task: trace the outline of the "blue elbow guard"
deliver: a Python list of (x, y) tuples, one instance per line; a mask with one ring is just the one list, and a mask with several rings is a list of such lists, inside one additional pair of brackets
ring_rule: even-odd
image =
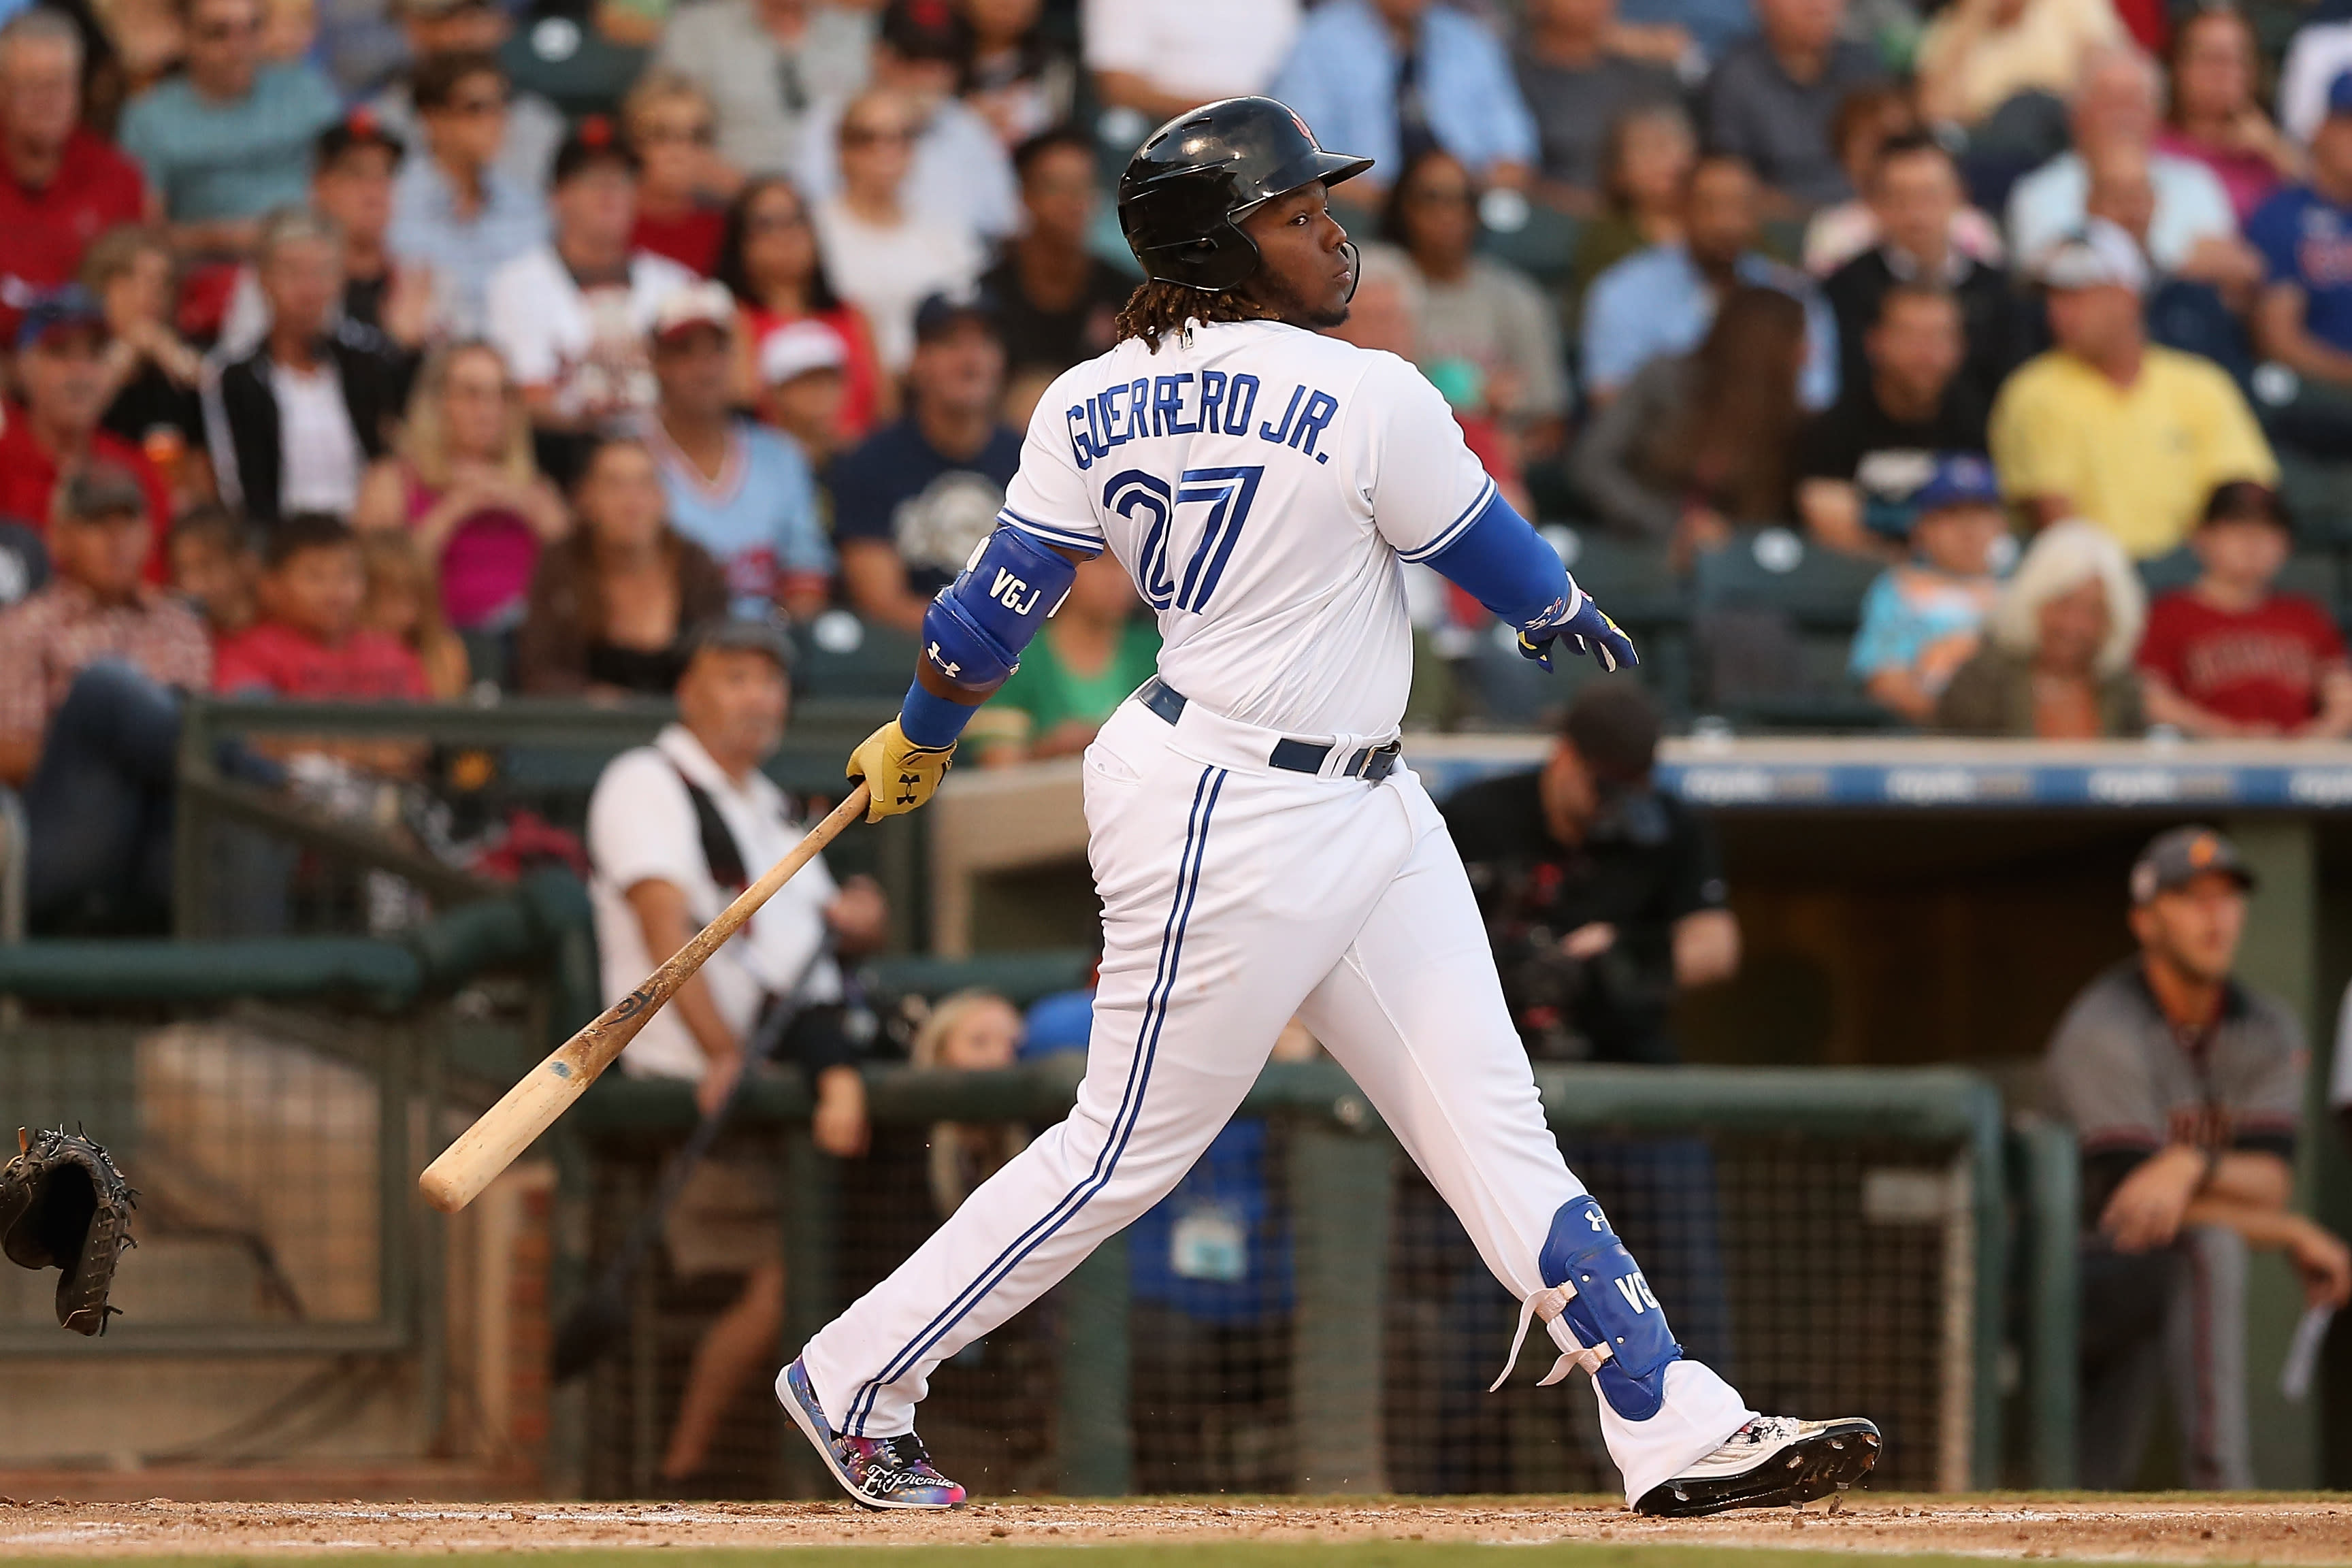
[(925, 657), (940, 676), (960, 688), (981, 693), (992, 692), (1016, 669), (1021, 653), (1066, 595), (1075, 577), (1075, 566), (1059, 553), (1017, 529), (1000, 525), (977, 549), (962, 573), (934, 598), (921, 625)]
[(1598, 1202), (1587, 1194), (1559, 1207), (1538, 1260), (1544, 1281), (1572, 1286), (1575, 1294), (1560, 1314), (1586, 1346), (1607, 1346), (1610, 1353), (1594, 1376), (1602, 1394), (1619, 1415), (1630, 1420), (1647, 1420), (1662, 1409), (1666, 1366), (1683, 1355), (1642, 1272), (1610, 1226)]

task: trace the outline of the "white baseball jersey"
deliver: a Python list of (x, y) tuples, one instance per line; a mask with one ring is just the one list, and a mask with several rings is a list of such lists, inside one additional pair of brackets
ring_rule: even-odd
[(1189, 699), (1245, 723), (1306, 736), (1392, 734), (1403, 713), (1411, 676), (1411, 628), (1400, 561), (1419, 561), (1444, 548), (1484, 510), (1496, 488), (1467, 447), (1444, 398), (1409, 362), (1284, 324), (1257, 321), (1208, 325), (1162, 338), (1157, 353), (1132, 339), (1059, 377), (1039, 402), (1001, 520), (1051, 543), (1094, 552), (1108, 545), (1159, 617), (1163, 679)]

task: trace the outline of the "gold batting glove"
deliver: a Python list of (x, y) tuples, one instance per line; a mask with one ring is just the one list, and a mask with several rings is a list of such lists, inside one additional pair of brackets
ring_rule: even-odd
[(940, 749), (916, 745), (904, 734), (899, 720), (895, 717), (854, 749), (845, 773), (853, 780), (864, 779), (869, 785), (870, 800), (866, 820), (870, 823), (912, 811), (928, 802), (940, 785), (955, 748), (953, 743)]

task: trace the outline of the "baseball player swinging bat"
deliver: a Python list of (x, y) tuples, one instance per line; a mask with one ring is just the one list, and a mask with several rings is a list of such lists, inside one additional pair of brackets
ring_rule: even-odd
[(783, 886), (869, 805), (869, 788), (862, 782), (821, 822), (634, 991), (572, 1037), (503, 1096), (424, 1171), (419, 1188), (436, 1208), (449, 1214), (463, 1208), (579, 1098), (618, 1057), (656, 1011)]
[(1040, 398), (995, 527), (926, 611), (916, 678), (897, 717), (856, 749), (849, 772), (877, 781), (877, 816), (916, 810), (931, 795), (973, 710), (1003, 683), (1087, 563), (1109, 555), (1157, 618), (1158, 673), (1104, 721), (1084, 756), (1084, 802), (1104, 940), (1086, 1076), (1072, 1113), (997, 1172), (906, 1261), (807, 1342), (777, 1380), (779, 1400), (843, 1489), (871, 1509), (951, 1509), (965, 1491), (935, 1467), (912, 1428), (931, 1371), (1045, 1292), (1101, 1242), (1174, 1189), (1242, 1100), (1286, 1021), (1297, 1016), (1346, 1069), (1467, 1229), (1486, 1264), (1562, 1352), (1546, 1381), (1587, 1373), (1629, 1505), (1668, 1517), (1805, 1501), (1863, 1479), (1879, 1456), (1872, 1422), (1765, 1416), (1673, 1340), (1664, 1305), (1549, 1132), (1458, 854), (1398, 740), (1412, 658), (1404, 568), (1422, 563), (1474, 595), (1541, 665), (1572, 651), (1612, 672), (1637, 662), (1633, 644), (1588, 597), (1472, 456), (1444, 397), (1409, 362), (1324, 334), (1347, 321), (1358, 265), (1327, 195), (1370, 162), (1326, 150), (1284, 103), (1242, 97), (1188, 110), (1147, 138), (1119, 180), (1118, 218), (1144, 274), (1107, 352), (1064, 373)]

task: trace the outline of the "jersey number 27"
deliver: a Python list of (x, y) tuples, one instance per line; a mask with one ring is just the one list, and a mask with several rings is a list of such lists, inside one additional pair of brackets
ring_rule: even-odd
[[(1138, 586), (1145, 601), (1156, 610), (1179, 609), (1204, 613), (1246, 521), (1264, 471), (1264, 465), (1186, 469), (1173, 487), (1162, 479), (1138, 469), (1122, 470), (1105, 483), (1104, 506), (1133, 521), (1140, 514), (1150, 520), (1137, 559)], [(1176, 537), (1181, 528), (1189, 534), (1182, 515), (1184, 509), (1205, 505), (1197, 536), (1185, 542)], [(1181, 556), (1183, 562), (1180, 581), (1171, 564)]]

